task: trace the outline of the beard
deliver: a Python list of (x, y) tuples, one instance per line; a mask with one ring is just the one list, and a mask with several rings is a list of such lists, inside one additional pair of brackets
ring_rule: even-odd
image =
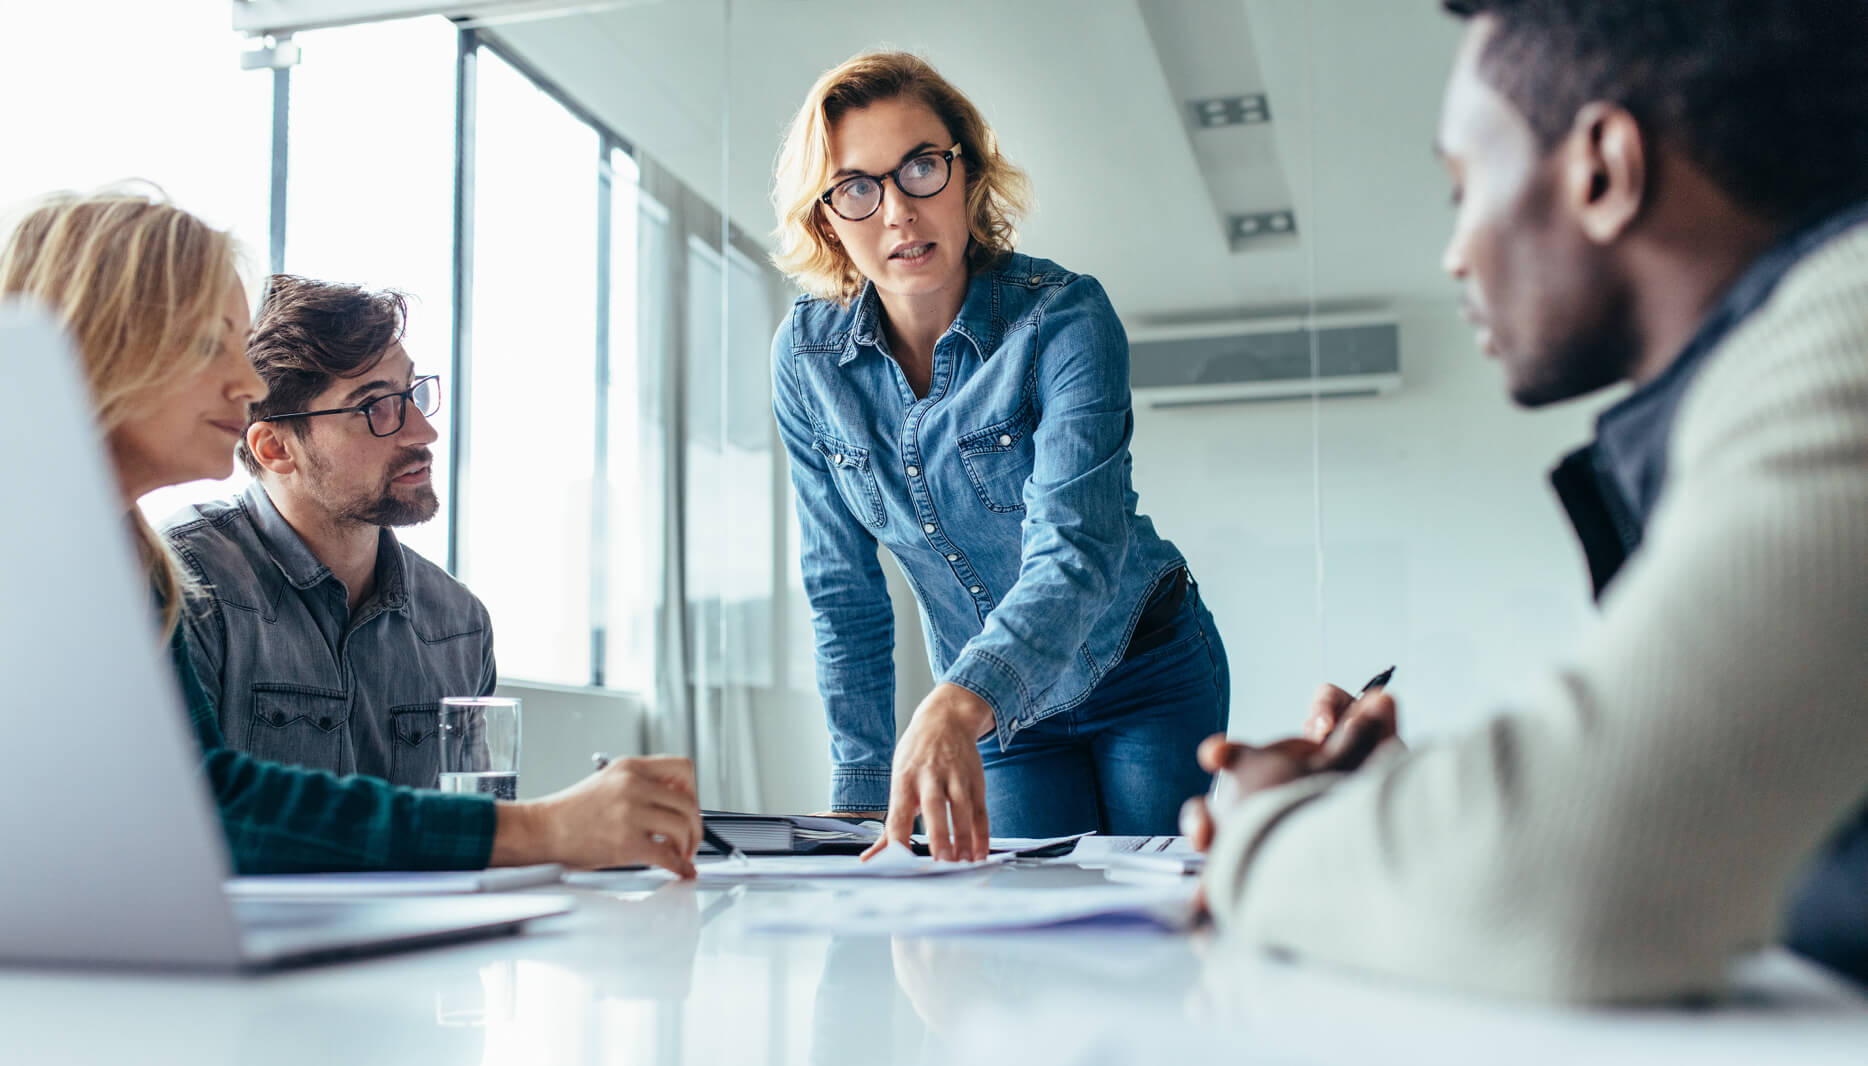
[(421, 524), (433, 518), (438, 510), (438, 497), (430, 483), (412, 489), (407, 496), (397, 496), (394, 486), (386, 484), (379, 495), (346, 513), (343, 517), (363, 524), (394, 528)]
[[(393, 528), (417, 525), (432, 519), (438, 511), (439, 502), (431, 481), (413, 488), (399, 490), (393, 483), (398, 471), (405, 471), (413, 465), (432, 462), (432, 453), (426, 448), (411, 448), (400, 454), (388, 465), (378, 488), (342, 501), (330, 508), (335, 522)], [(313, 461), (321, 480), (327, 479), (332, 471), (320, 461)]]

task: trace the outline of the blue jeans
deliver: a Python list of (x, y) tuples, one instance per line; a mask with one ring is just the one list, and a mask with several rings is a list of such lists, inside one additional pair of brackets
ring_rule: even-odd
[(1226, 652), (1195, 585), (1190, 586), (1165, 644), (1125, 660), (1103, 677), (1085, 702), (1019, 732), (1005, 751), (991, 734), (980, 741), (992, 835), (1048, 838), (1091, 830), (1112, 835), (1177, 834), (1179, 806), (1188, 798), (1206, 791), (1211, 779), (1196, 763), (1195, 750), (1204, 738), (1226, 730), (1229, 716), (1230, 681)]

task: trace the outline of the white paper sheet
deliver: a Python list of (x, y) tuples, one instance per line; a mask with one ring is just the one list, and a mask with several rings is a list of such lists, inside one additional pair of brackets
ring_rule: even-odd
[[(989, 837), (989, 849), (993, 852), (1011, 851), (1016, 852), (1026, 852), (1050, 847), (1092, 836), (1094, 832), (1085, 832), (1065, 836), (1042, 838), (1016, 837)], [(925, 845), (929, 842), (926, 834), (914, 834), (911, 838), (917, 845)]]
[(747, 922), (747, 928), (775, 932), (813, 932), (855, 934), (931, 935), (1030, 929), (1084, 922), (1147, 926), (1178, 931), (1192, 924), (1192, 881), (1149, 886), (1103, 885), (1035, 890), (982, 889), (962, 892), (922, 885), (900, 885), (888, 891), (848, 892), (769, 900)]
[(1055, 863), (1076, 865), (1091, 869), (1106, 868), (1110, 858), (1117, 855), (1181, 857), (1198, 855), (1185, 836), (1114, 836), (1092, 835), (1080, 840), (1070, 854), (1050, 860)]
[[(903, 845), (894, 844), (866, 863), (857, 855), (809, 855), (749, 856), (743, 860), (728, 859), (696, 862), (697, 878), (700, 885), (729, 884), (758, 880), (848, 880), (922, 878), (989, 868), (1009, 862), (1014, 856), (1010, 853), (999, 854), (979, 862), (941, 862), (914, 854)], [(663, 869), (639, 871), (610, 871), (574, 872), (565, 876), (568, 883), (602, 887), (613, 883), (619, 877), (668, 879), (674, 876)]]
[(700, 883), (757, 879), (874, 878), (908, 878), (936, 876), (996, 866), (1010, 860), (1009, 853), (974, 862), (939, 861), (915, 854), (903, 845), (895, 842), (867, 862), (854, 855), (824, 856), (752, 856), (742, 861), (732, 859), (696, 865)]

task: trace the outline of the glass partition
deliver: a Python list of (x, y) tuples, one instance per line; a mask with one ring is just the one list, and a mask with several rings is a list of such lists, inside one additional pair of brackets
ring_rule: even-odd
[(1453, 221), (1452, 182), (1432, 151), (1446, 76), (1463, 27), (1432, 3), (1386, 5), (1280, 3), (1257, 5), (1303, 55), (1311, 207), (1307, 221), (1317, 320), (1327, 327), (1339, 306), (1366, 303), (1376, 306), (1396, 331), (1400, 364), (1399, 386), (1375, 396), (1329, 398), (1316, 405), (1319, 525), (1316, 677), (1351, 687), (1389, 664), (1399, 665), (1393, 686), (1407, 736), (1416, 742), (1471, 726), (1501, 710), (1568, 651), (1592, 612), (1583, 558), (1546, 478), (1559, 459), (1586, 438), (1606, 395), (1530, 412), (1509, 401), (1498, 367), (1483, 356), (1460, 310), (1460, 287), (1440, 266)]
[[(1319, 681), (1355, 687), (1391, 663), (1411, 738), (1460, 727), (1489, 710), (1574, 637), (1589, 609), (1580, 560), (1544, 480), (1545, 469), (1585, 433), (1597, 401), (1531, 413), (1513, 408), (1458, 315), (1458, 289), (1438, 268), (1451, 220), (1447, 183), (1431, 150), (1443, 81), (1461, 29), (1433, 3), (1374, 5), (1337, 0), (1148, 0), (1119, 4), (954, 2), (928, 13), (880, 4), (851, 19), (845, 5), (809, 0), (744, 0), (732, 6), (727, 94), (734, 155), (725, 193), (734, 209), (756, 218), (783, 127), (819, 73), (861, 50), (888, 46), (922, 54), (981, 107), (1011, 159), (1031, 174), (1038, 206), (1020, 227), (1020, 249), (1100, 279), (1130, 334), (1134, 393), (1133, 477), (1141, 508), (1184, 553), (1230, 652), (1233, 735), (1261, 742), (1296, 731)], [(766, 762), (765, 792), (785, 808), (822, 794), (821, 707), (812, 700), (809, 612), (796, 579), (796, 524), (786, 518), (782, 688), (760, 722), (760, 740), (789, 758)], [(918, 618), (910, 605), (897, 616), (898, 702), (904, 715), (926, 690)], [(734, 366), (756, 375), (761, 353), (749, 344)]]
[[(500, 618), (503, 673), (635, 693), (649, 709), (648, 744), (698, 754), (710, 804), (793, 810), (821, 807), (829, 761), (786, 466), (770, 413), (769, 339), (797, 290), (770, 265), (772, 164), (787, 122), (817, 75), (860, 50), (888, 46), (922, 53), (981, 107), (1009, 157), (1031, 175), (1037, 206), (1021, 223), (1019, 249), (1099, 279), (1128, 330), (1134, 391), (1132, 454), (1140, 507), (1185, 555), (1231, 653), (1233, 734), (1262, 741), (1295, 730), (1318, 681), (1354, 686), (1392, 662), (1412, 737), (1452, 728), (1481, 713), (1588, 617), (1580, 563), (1542, 479), (1545, 467), (1586, 429), (1593, 403), (1531, 413), (1513, 409), (1457, 316), (1457, 289), (1437, 268), (1451, 212), (1430, 146), (1446, 67), (1460, 30), (1431, 3), (1375, 7), (1346, 0), (1138, 0), (1134, 3), (960, 0), (929, 10), (874, 4), (859, 17), (825, 0), (707, 0), (568, 8), (525, 17), (410, 23), (402, 60), (433, 66), (448, 45), (467, 56), (465, 224), (449, 228), (471, 302), (456, 310), (435, 275), (439, 150), (428, 117), (403, 153), (430, 196), (402, 192), (403, 173), (347, 174), (345, 158), (399, 159), (378, 148), (344, 151), (311, 118), (340, 131), (347, 98), (311, 70), (319, 55), (376, 47), (356, 28), (304, 35), (305, 68), (295, 73), (293, 175), (309, 174), (312, 202), (390, 200), (420, 233), (397, 271), (424, 289), (423, 315), (459, 318), (463, 409), (454, 563)], [(904, 718), (932, 682), (912, 595), (883, 552), (894, 596), (898, 709)], [(347, 238), (294, 217), (287, 263), (370, 273), (370, 257), (339, 257)], [(423, 89), (396, 97), (411, 116), (444, 113), (440, 75), (423, 75)]]

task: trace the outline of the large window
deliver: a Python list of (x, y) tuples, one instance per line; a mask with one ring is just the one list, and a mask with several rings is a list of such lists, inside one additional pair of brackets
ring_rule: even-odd
[[(224, 9), (170, 10), (127, 4), (112, 13), (113, 33), (97, 38), (86, 10), (41, 4), (0, 37), (0, 94), (20, 102), (42, 95), (45, 73), (34, 40), (90, 40), (92, 65), (126, 75), (140, 86), (135, 107), (125, 107), (120, 78), (61, 80), (59, 108), (12, 107), (4, 118), (9, 143), (60, 144), (59, 152), (19, 152), (0, 173), (0, 212), (45, 192), (142, 176), (241, 240), (254, 299), (270, 270), (406, 293), (411, 313), (404, 342), (419, 371), (442, 374), (445, 404), (434, 420), (438, 518), (397, 532), (407, 546), (452, 569), (487, 603), (497, 630), (501, 673), (512, 679), (610, 687), (685, 706), (684, 685), (771, 685), (774, 673), (776, 471), (764, 354), (776, 319), (772, 273), (743, 235), (723, 234), (717, 205), (543, 80), (505, 44), (436, 16), (299, 32), (281, 54), (285, 69), (242, 70), (241, 53), (259, 45), (226, 30)], [(229, 480), (168, 488), (143, 501), (152, 518), (245, 487), (239, 471)]]
[(773, 682), (774, 460), (769, 364), (758, 357), (771, 348), (772, 321), (759, 269), (745, 254), (730, 249), (725, 258), (697, 236), (688, 245), (690, 359), (686, 480), (688, 595), (695, 646), (713, 649), (725, 682), (768, 685)]
[[(457, 384), (448, 372), (453, 348), (452, 267), (456, 31), (448, 21), (437, 18), (372, 24), (300, 34), (303, 62), (291, 69), (286, 228), (283, 265), (287, 272), (325, 280), (400, 290), (409, 297), (409, 320), (404, 343), (419, 373), (441, 373), (444, 399)], [(450, 403), (432, 421), (440, 437), (433, 445), (435, 486), (443, 505), (435, 521), (396, 531), (403, 543), (443, 566), (448, 554)]]
[(663, 598), (661, 559), (665, 516), (665, 421), (661, 413), (658, 365), (643, 354), (662, 351), (658, 316), (641, 316), (642, 306), (662, 306), (666, 298), (662, 274), (639, 269), (641, 263), (658, 261), (666, 238), (668, 209), (641, 193), (636, 161), (617, 148), (609, 156), (611, 249), (608, 263), (610, 302), (606, 388), (603, 413), (607, 478), (598, 538), (596, 617), (601, 627), (601, 683), (645, 693), (653, 689), (656, 628)]
[(587, 685), (592, 679), (592, 509), (596, 428), (597, 290), (600, 136), (490, 49), (481, 48), (478, 59), (469, 400), (470, 437), (465, 456), (459, 547), (460, 575), (485, 600), (496, 623), (502, 672), (535, 680)]
[[(151, 182), (182, 207), (233, 233), (242, 248), (246, 278), (254, 291), (267, 259), (271, 78), (239, 68), (244, 40), (229, 30), (224, 6), (114, 3), (103, 17), (95, 4), (9, 4), (0, 31), (0, 148), (0, 234), (9, 233), (22, 210), (44, 195), (58, 190), (88, 190), (133, 178)], [(158, 523), (186, 503), (219, 495), (245, 480), (238, 476), (228, 482), (199, 482), (156, 491), (140, 501), (145, 514)], [(83, 42), (69, 53), (47, 47), (50, 42)], [(99, 32), (100, 17), (108, 19), (109, 32)]]

